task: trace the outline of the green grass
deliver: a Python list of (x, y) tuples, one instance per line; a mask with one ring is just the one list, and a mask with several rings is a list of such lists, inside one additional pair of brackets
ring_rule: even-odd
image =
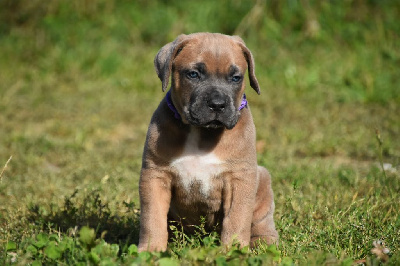
[[(140, 263), (172, 265), (180, 262), (190, 264), (270, 264), (337, 264), (350, 265), (354, 260), (376, 265), (380, 259), (372, 250), (374, 240), (383, 240), (390, 251), (389, 265), (400, 264), (400, 77), (398, 73), (400, 66), (400, 5), (395, 1), (205, 1), (201, 4), (194, 1), (88, 1), (54, 1), (45, 4), (38, 0), (32, 1), (7, 0), (0, 3), (0, 262), (7, 264), (75, 264)], [(138, 231), (138, 182), (143, 144), (151, 114), (162, 98), (161, 85), (153, 69), (153, 58), (160, 47), (180, 34), (207, 31), (241, 35), (256, 57), (256, 73), (263, 92), (260, 97), (249, 89), (247, 93), (257, 128), (258, 162), (272, 172), (276, 206), (275, 219), (280, 236), (280, 246), (262, 246), (257, 250), (241, 249), (235, 246), (226, 251), (220, 247), (217, 235), (204, 233), (200, 226), (196, 235), (189, 237), (182, 234), (178, 224), (175, 229), (175, 236), (166, 253), (137, 253)]]

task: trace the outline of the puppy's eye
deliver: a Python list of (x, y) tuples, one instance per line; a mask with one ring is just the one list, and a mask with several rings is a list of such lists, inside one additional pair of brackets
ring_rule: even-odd
[(242, 81), (241, 80), (241, 76), (237, 75), (236, 75), (232, 77), (232, 81), (237, 83), (238, 82)]
[(194, 79), (199, 78), (199, 73), (195, 71), (191, 71), (187, 73), (187, 77), (191, 79)]

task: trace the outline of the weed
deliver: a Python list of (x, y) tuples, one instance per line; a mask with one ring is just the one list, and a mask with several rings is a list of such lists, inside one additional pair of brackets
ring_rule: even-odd
[(9, 162), (11, 161), (12, 157), (11, 155), (10, 157), (5, 164), (1, 172), (0, 173), (0, 184), (2, 182), (3, 174), (6, 169)]
[(387, 179), (386, 171), (384, 166), (383, 159), (383, 150), (382, 145), (383, 147), (383, 141), (382, 141), (380, 133), (378, 129), (376, 129), (376, 138), (378, 143), (379, 151), (378, 149), (379, 162), (385, 179)]

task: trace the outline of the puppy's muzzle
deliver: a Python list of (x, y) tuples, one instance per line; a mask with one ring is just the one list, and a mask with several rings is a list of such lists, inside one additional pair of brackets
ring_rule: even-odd
[(187, 117), (190, 124), (210, 128), (217, 128), (224, 127), (228, 129), (232, 129), (235, 125), (238, 119), (238, 113), (235, 109), (231, 96), (223, 91), (223, 90), (211, 87), (208, 91), (202, 91), (198, 93), (193, 93)]

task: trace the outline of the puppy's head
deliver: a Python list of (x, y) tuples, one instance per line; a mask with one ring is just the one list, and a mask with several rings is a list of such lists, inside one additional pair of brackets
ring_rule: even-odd
[(162, 88), (164, 92), (168, 86), (170, 76), (172, 76), (171, 94), (173, 103), (181, 116), (183, 122), (197, 126), (214, 128), (223, 127), (230, 129), (236, 125), (240, 114), (239, 107), (241, 103), (245, 87), (244, 78), (247, 69), (251, 85), (256, 92), (260, 93), (259, 87), (254, 70), (254, 60), (250, 51), (246, 46), (242, 39), (236, 36), (229, 36), (216, 33), (197, 33), (189, 35), (181, 35), (174, 41), (162, 47), (156, 56), (154, 62), (157, 74), (162, 82)]

